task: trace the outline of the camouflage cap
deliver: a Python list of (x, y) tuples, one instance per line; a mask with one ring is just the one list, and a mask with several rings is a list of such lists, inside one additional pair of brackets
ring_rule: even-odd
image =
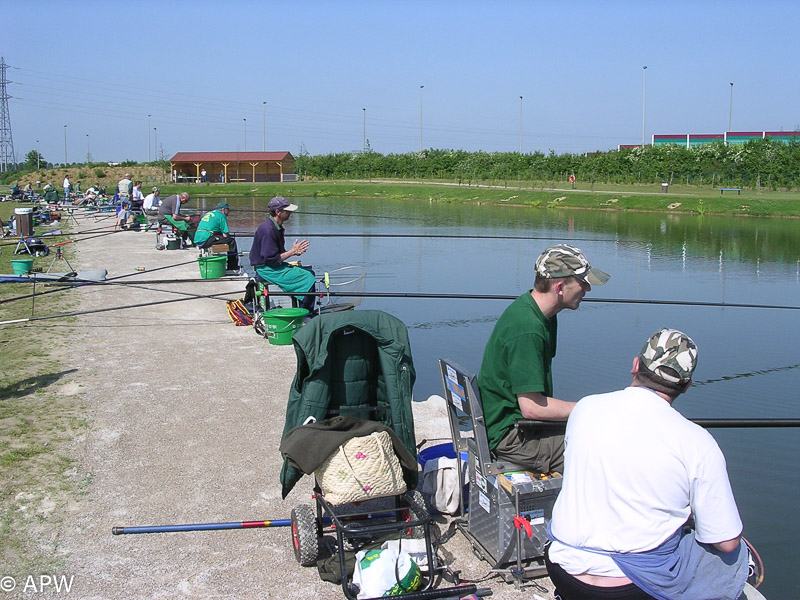
[(598, 269), (593, 268), (581, 250), (573, 246), (565, 244), (560, 244), (547, 249), (540, 255), (535, 264), (536, 274), (548, 279), (563, 278), (573, 276), (586, 281), (592, 285), (602, 285), (609, 280), (610, 275)]
[(696, 345), (692, 339), (684, 333), (674, 329), (662, 328), (653, 334), (645, 344), (639, 356), (640, 364), (656, 377), (671, 384), (684, 385), (690, 381), (697, 364), (698, 353)]

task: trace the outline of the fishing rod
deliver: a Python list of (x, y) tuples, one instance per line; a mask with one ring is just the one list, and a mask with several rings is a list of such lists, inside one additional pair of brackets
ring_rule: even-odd
[[(385, 298), (433, 299), (499, 300), (514, 301), (519, 295), (466, 294), (446, 293), (385, 292), (370, 292), (345, 291), (324, 293), (332, 297)], [(735, 308), (751, 308), (789, 310), (800, 310), (800, 306), (715, 302), (667, 300), (623, 299), (605, 298), (583, 298), (582, 302), (597, 303), (664, 305)], [(316, 295), (320, 292), (294, 292), (290, 293), (278, 292), (270, 293), (270, 295), (281, 296), (311, 296)]]
[(120, 310), (132, 309), (179, 302), (198, 299), (215, 299), (219, 297), (231, 294), (231, 291), (205, 295), (196, 295), (174, 299), (148, 302), (135, 304), (78, 311), (43, 316), (9, 320), (5, 321), (0, 321), (0, 326), (7, 325), (62, 318)]
[[(793, 428), (800, 427), (800, 419), (784, 418), (727, 418), (719, 419), (697, 418), (689, 420), (698, 425), (705, 428)], [(563, 421), (558, 422), (554, 421), (543, 421), (527, 419), (518, 419), (515, 423), (516, 428), (524, 428), (565, 429), (567, 424)]]
[[(427, 233), (410, 234), (396, 233), (315, 233), (298, 233), (297, 237), (302, 236), (312, 238), (316, 237), (337, 238), (402, 238), (415, 239), (419, 238), (432, 239), (475, 239), (498, 240), (564, 240), (563, 236), (498, 236), (469, 234), (463, 235)], [(607, 238), (571, 238), (566, 241), (583, 242), (610, 242), (615, 240)], [(237, 231), (231, 233), (236, 236), (244, 238), (255, 236), (253, 231)]]
[[(304, 210), (299, 213), (304, 215), (327, 216), (334, 216), (351, 217), (366, 218), (411, 221), (417, 221), (418, 219), (410, 217), (402, 217), (373, 215), (359, 214), (341, 213), (332, 213), (308, 211)], [(229, 212), (260, 213), (269, 213), (269, 209), (235, 209), (231, 208)], [(197, 211), (201, 209), (193, 209)]]
[[(112, 535), (119, 535), (149, 533), (163, 533), (220, 530), (281, 527), (291, 527), (291, 519), (277, 519), (271, 520), (207, 523), (185, 524), (150, 526), (118, 526), (112, 527)], [(370, 513), (354, 516), (339, 516), (339, 520), (348, 521), (367, 518), (389, 518), (395, 515), (391, 513)], [(332, 522), (331, 516), (323, 516), (321, 520), (325, 523)]]
[[(64, 286), (37, 294), (33, 293), (6, 299), (0, 299), (0, 304), (51, 294), (89, 285), (93, 285), (114, 282), (120, 279), (131, 277), (141, 273), (137, 271), (117, 276), (101, 281), (79, 279), (75, 278), (68, 281), (60, 282), (57, 280), (43, 280), (50, 284), (59, 284)], [(195, 263), (197, 261), (193, 260), (154, 268), (150, 270), (151, 273), (162, 270)], [(164, 280), (164, 283), (170, 283), (170, 280)], [(35, 276), (29, 279), (35, 280)], [(64, 276), (69, 277), (69, 273)], [(202, 280), (206, 282), (212, 280)]]

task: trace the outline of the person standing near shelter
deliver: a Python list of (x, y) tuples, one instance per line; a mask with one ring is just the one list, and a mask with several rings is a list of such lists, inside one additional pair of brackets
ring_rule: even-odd
[(504, 312), (496, 323), (485, 348), (478, 380), (490, 449), (498, 460), (503, 460), (538, 473), (560, 472), (563, 467), (563, 434), (526, 428), (516, 428), (515, 423), (519, 418), (552, 421), (566, 421), (575, 403), (553, 398), (551, 363), (556, 353), (557, 314), (565, 309), (576, 310), (593, 285), (603, 285), (610, 278), (608, 274), (592, 267), (580, 249), (562, 243), (547, 249), (540, 255), (535, 264), (534, 288), (518, 297)]
[[(260, 277), (279, 286), (284, 292), (315, 292), (316, 275), (309, 269), (293, 265), (285, 261), (291, 257), (300, 256), (307, 251), (309, 244), (308, 240), (295, 241), (287, 252), (285, 245), (285, 230), (284, 225), (299, 207), (290, 203), (282, 195), (271, 199), (268, 204), (270, 216), (257, 228), (249, 255), (251, 264)], [(316, 296), (297, 296), (301, 307), (313, 312)]]
[(229, 234), (229, 229), (226, 216), (230, 213), (230, 205), (225, 201), (220, 201), (215, 209), (206, 213), (200, 220), (194, 239), (194, 244), (201, 248), (208, 248), (216, 244), (224, 244), (228, 245), (227, 271), (238, 271), (239, 267), (238, 252), (235, 238)]
[(201, 181), (204, 183), (208, 182), (207, 181), (207, 173), (204, 167), (201, 171)]
[(741, 539), (742, 525), (728, 478), (724, 457), (712, 435), (673, 409), (674, 400), (689, 389), (698, 358), (697, 345), (685, 333), (672, 329), (660, 329), (649, 338), (639, 355), (633, 359), (631, 385), (623, 390), (588, 396), (579, 401), (569, 417), (566, 434), (566, 462), (562, 489), (555, 503), (549, 532), (552, 542), (546, 553), (547, 570), (561, 599), (635, 599), (664, 598), (733, 600), (740, 598), (748, 573), (748, 553)]
[(65, 202), (69, 201), (71, 185), (68, 174), (66, 174), (64, 178), (62, 187), (64, 191), (64, 196)]

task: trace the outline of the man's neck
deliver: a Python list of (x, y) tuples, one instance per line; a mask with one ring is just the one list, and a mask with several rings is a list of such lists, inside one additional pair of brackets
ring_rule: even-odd
[(645, 389), (651, 392), (665, 400), (668, 404), (672, 405), (674, 398), (662, 392), (660, 392), (640, 383), (634, 378), (633, 382), (631, 383), (630, 387), (637, 387)]
[(561, 309), (558, 303), (558, 298), (554, 294), (548, 293), (543, 293), (533, 290), (530, 292), (534, 301), (537, 305), (544, 316), (549, 319), (556, 315)]

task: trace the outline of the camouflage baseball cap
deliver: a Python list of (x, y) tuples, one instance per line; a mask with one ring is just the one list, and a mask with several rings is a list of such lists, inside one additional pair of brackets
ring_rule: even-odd
[(592, 285), (602, 285), (609, 280), (610, 275), (598, 269), (592, 267), (585, 255), (576, 247), (565, 244), (560, 244), (547, 249), (540, 255), (535, 264), (536, 274), (548, 279), (563, 278), (572, 276), (586, 281)]
[(692, 339), (684, 333), (674, 329), (662, 328), (653, 334), (645, 344), (639, 356), (640, 363), (651, 373), (662, 380), (671, 384), (684, 385), (691, 379), (697, 364), (698, 353), (696, 345)]

